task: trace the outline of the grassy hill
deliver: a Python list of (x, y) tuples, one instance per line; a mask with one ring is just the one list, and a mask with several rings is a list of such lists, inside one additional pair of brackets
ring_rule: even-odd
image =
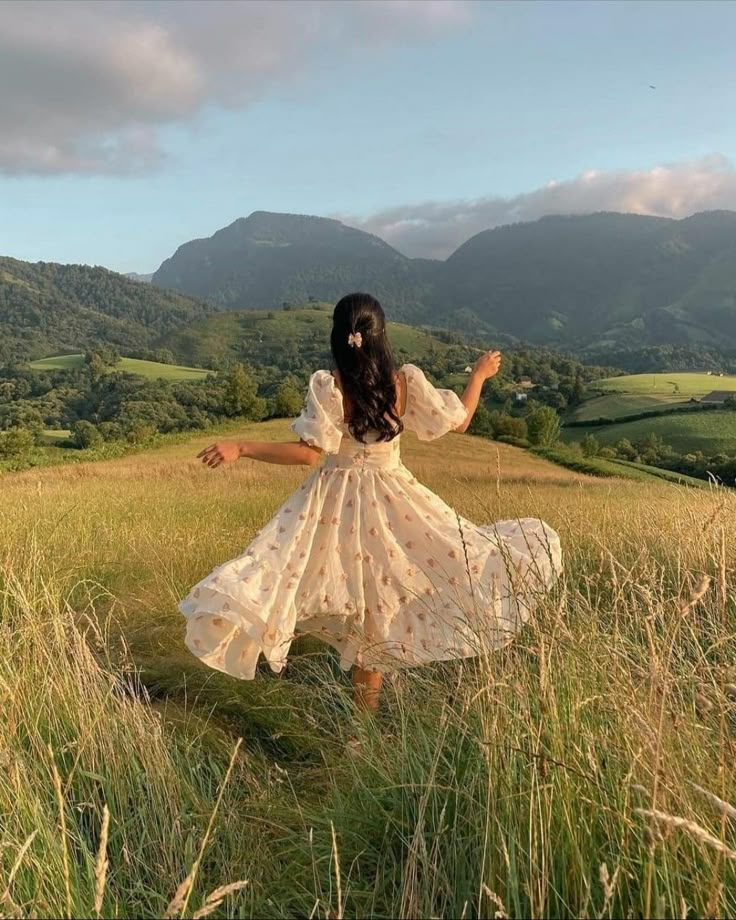
[(655, 434), (681, 454), (701, 450), (707, 457), (721, 452), (732, 453), (736, 439), (736, 411), (727, 411), (669, 413), (661, 416), (627, 421), (625, 417), (644, 411), (660, 409), (688, 409), (692, 406), (691, 399), (698, 399), (715, 389), (736, 392), (736, 375), (721, 376), (703, 373), (664, 373), (659, 374), (640, 374), (606, 378), (595, 382), (595, 392), (603, 391), (602, 395), (596, 395), (585, 401), (570, 414), (568, 421), (582, 421), (604, 418), (615, 419), (614, 423), (602, 426), (579, 426), (563, 428), (562, 437), (567, 442), (580, 441), (590, 432), (602, 445), (611, 445), (624, 438), (635, 443)]
[(676, 372), (672, 373), (634, 374), (596, 380), (591, 390), (593, 394), (569, 414), (569, 421), (582, 421), (600, 418), (616, 419), (640, 412), (666, 407), (688, 406), (691, 399), (699, 399), (713, 390), (727, 390), (736, 392), (736, 375), (720, 376), (716, 374)]
[(153, 347), (158, 339), (179, 327), (213, 312), (213, 307), (178, 293), (142, 284), (99, 267), (45, 263), (29, 263), (0, 256), (0, 364), (38, 358), (46, 355), (71, 353), (101, 344), (114, 345), (120, 352), (133, 351), (140, 352)]
[(588, 433), (592, 433), (601, 444), (613, 444), (623, 438), (636, 442), (645, 439), (653, 433), (681, 453), (699, 450), (709, 456), (721, 452), (732, 453), (736, 442), (736, 411), (720, 410), (711, 412), (674, 414), (619, 423), (603, 426), (566, 428), (562, 430), (563, 441), (579, 441)]
[(727, 375), (721, 376), (703, 373), (659, 373), (657, 374), (636, 374), (602, 379), (596, 382), (596, 387), (602, 390), (617, 393), (649, 396), (653, 398), (668, 399), (675, 397), (681, 399), (701, 397), (713, 390), (736, 390), (736, 375)]
[[(92, 916), (97, 884), (101, 916), (160, 917), (197, 860), (186, 914), (201, 909), (210, 891), (244, 880), (248, 886), (224, 896), (219, 917), (314, 917), (545, 916), (681, 916), (734, 916), (736, 909), (733, 841), (717, 799), (736, 802), (732, 730), (736, 621), (734, 572), (719, 560), (736, 558), (736, 511), (720, 492), (686, 490), (659, 482), (589, 480), (509, 447), (454, 435), (433, 445), (406, 438), (405, 460), (421, 479), (474, 521), (541, 515), (562, 533), (566, 569), (563, 582), (509, 648), (488, 658), (400, 673), (387, 680), (383, 712), (377, 720), (354, 717), (347, 682), (332, 654), (313, 640), (301, 640), (284, 675), (261, 672), (254, 682), (240, 683), (203, 668), (182, 646), (183, 623), (174, 606), (197, 579), (241, 550), (306, 474), (303, 470), (244, 462), (212, 472), (193, 459), (207, 437), (124, 459), (3, 477), (0, 560), (3, 583), (0, 640), (0, 747), (10, 765), (0, 773), (4, 876), (17, 864), (2, 911), (17, 916)], [(282, 437), (285, 422), (245, 428), (243, 437)], [(109, 808), (109, 833), (100, 835)]]
[[(297, 305), (293, 309), (267, 311), (257, 310), (221, 312), (176, 331), (166, 339), (165, 345), (187, 363), (214, 366), (237, 360), (257, 364), (272, 364), (286, 369), (291, 361), (314, 367), (323, 366), (328, 359), (332, 304)], [(389, 334), (399, 361), (419, 361), (431, 352), (445, 353), (451, 347), (424, 330), (392, 321), (388, 326)], [(467, 349), (462, 349), (463, 355), (472, 355)]]
[[(175, 381), (200, 380), (205, 378), (210, 371), (200, 368), (189, 367), (123, 357), (119, 362), (110, 367), (110, 371), (121, 371), (145, 377), (151, 379), (165, 379)], [(69, 369), (82, 366), (84, 362), (84, 354), (69, 354), (44, 358), (31, 362), (30, 366), (37, 370)]]

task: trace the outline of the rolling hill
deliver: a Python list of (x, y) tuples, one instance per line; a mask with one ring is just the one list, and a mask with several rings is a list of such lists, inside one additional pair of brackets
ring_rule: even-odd
[(214, 312), (214, 307), (176, 292), (145, 285), (99, 267), (45, 263), (29, 263), (0, 256), (0, 364), (83, 350), (101, 343), (113, 345), (127, 353), (151, 349), (160, 337), (183, 325)]
[[(145, 360), (122, 357), (119, 362), (109, 368), (110, 372), (121, 371), (151, 379), (164, 379), (172, 381), (190, 381), (203, 379), (211, 372), (205, 369), (167, 364)], [(68, 369), (82, 366), (84, 362), (84, 354), (67, 354), (40, 359), (30, 363), (31, 368), (41, 371), (46, 370)]]
[(509, 336), (532, 343), (599, 352), (667, 344), (736, 349), (736, 213), (725, 211), (704, 212), (682, 220), (611, 213), (582, 216), (553, 216), (485, 231), (471, 238), (444, 262), (407, 258), (375, 236), (323, 218), (257, 212), (220, 230), (211, 237), (186, 243), (154, 273), (153, 283), (204, 298), (224, 308), (271, 307), (312, 297), (332, 301), (348, 290), (369, 289), (382, 299), (392, 317)]
[[(165, 339), (164, 345), (188, 364), (216, 367), (235, 361), (241, 361), (257, 365), (269, 364), (285, 368), (299, 364), (314, 368), (328, 362), (331, 304), (310, 304), (286, 310), (254, 310), (221, 312), (177, 330)], [(420, 361), (432, 353), (444, 353), (451, 347), (426, 331), (401, 323), (389, 322), (389, 333), (397, 359), (401, 361)], [(463, 367), (473, 354), (461, 346)]]
[(698, 399), (714, 390), (732, 390), (736, 396), (736, 375), (718, 375), (703, 373), (676, 373), (636, 374), (599, 379), (590, 388), (592, 395), (572, 411), (568, 417), (568, 421), (585, 421), (604, 418), (617, 419), (630, 415), (651, 410), (682, 407), (689, 407), (691, 399)]
[(587, 434), (593, 434), (601, 445), (612, 445), (623, 439), (627, 439), (633, 443), (643, 441), (654, 434), (666, 444), (683, 454), (700, 450), (707, 456), (732, 453), (736, 439), (736, 410), (721, 410), (708, 412), (675, 413), (654, 417), (621, 422), (602, 426), (563, 428), (562, 439), (568, 442), (580, 441)]

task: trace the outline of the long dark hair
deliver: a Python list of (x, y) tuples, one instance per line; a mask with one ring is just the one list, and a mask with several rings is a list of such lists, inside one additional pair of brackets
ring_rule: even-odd
[(384, 312), (378, 300), (366, 293), (353, 293), (342, 298), (334, 308), (331, 348), (335, 364), (340, 376), (340, 384), (351, 405), (348, 429), (356, 440), (364, 442), (369, 431), (377, 431), (377, 441), (389, 441), (403, 431), (403, 424), (396, 411), (396, 367), (386, 332), (386, 325)]

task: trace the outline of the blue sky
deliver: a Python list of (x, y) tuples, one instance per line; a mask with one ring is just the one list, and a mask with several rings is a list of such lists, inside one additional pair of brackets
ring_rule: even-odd
[(24, 259), (102, 264), (119, 271), (152, 271), (180, 244), (258, 209), (338, 216), (378, 234), (410, 255), (444, 256), (474, 232), (489, 226), (548, 213), (617, 209), (678, 216), (711, 207), (736, 207), (733, 50), (736, 45), (736, 4), (724, 2), (472, 2), (397, 0), (360, 2), (200, 3), (103, 2), (9, 2), (0, 3), (0, 121), (11, 128), (0, 141), (0, 253)]

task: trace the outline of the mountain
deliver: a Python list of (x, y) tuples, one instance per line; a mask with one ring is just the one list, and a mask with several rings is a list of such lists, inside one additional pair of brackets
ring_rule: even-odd
[(203, 298), (225, 309), (250, 307), (271, 308), (286, 302), (305, 302), (311, 298), (334, 302), (351, 290), (368, 290), (389, 303), (395, 316), (404, 316), (423, 307), (431, 283), (433, 262), (409, 259), (377, 237), (331, 219), (258, 211), (218, 231), (211, 237), (186, 243), (154, 273), (153, 284)]
[(134, 272), (130, 272), (123, 275), (128, 279), (142, 283), (150, 283), (153, 277), (153, 273), (145, 274), (141, 274)]
[(682, 220), (609, 213), (570, 217), (556, 216), (481, 232), (462, 245), (443, 265), (436, 303), (460, 303), (498, 330), (533, 341), (590, 348), (635, 347), (662, 343), (736, 346), (736, 213), (725, 211), (700, 213)]
[(383, 302), (392, 317), (480, 333), (510, 336), (528, 342), (600, 352), (667, 344), (736, 348), (736, 212), (712, 211), (681, 220), (614, 213), (549, 217), (484, 231), (471, 238), (444, 262), (408, 258), (374, 236), (325, 218), (257, 212), (204, 239), (184, 244), (154, 275), (154, 283), (203, 298), (224, 308), (267, 308), (314, 298), (333, 302), (349, 290), (370, 290)]
[(29, 263), (0, 256), (0, 364), (83, 350), (100, 343), (110, 344), (127, 354), (137, 354), (154, 347), (158, 339), (177, 328), (215, 312), (212, 306), (175, 292), (144, 285), (102, 268), (48, 263)]

